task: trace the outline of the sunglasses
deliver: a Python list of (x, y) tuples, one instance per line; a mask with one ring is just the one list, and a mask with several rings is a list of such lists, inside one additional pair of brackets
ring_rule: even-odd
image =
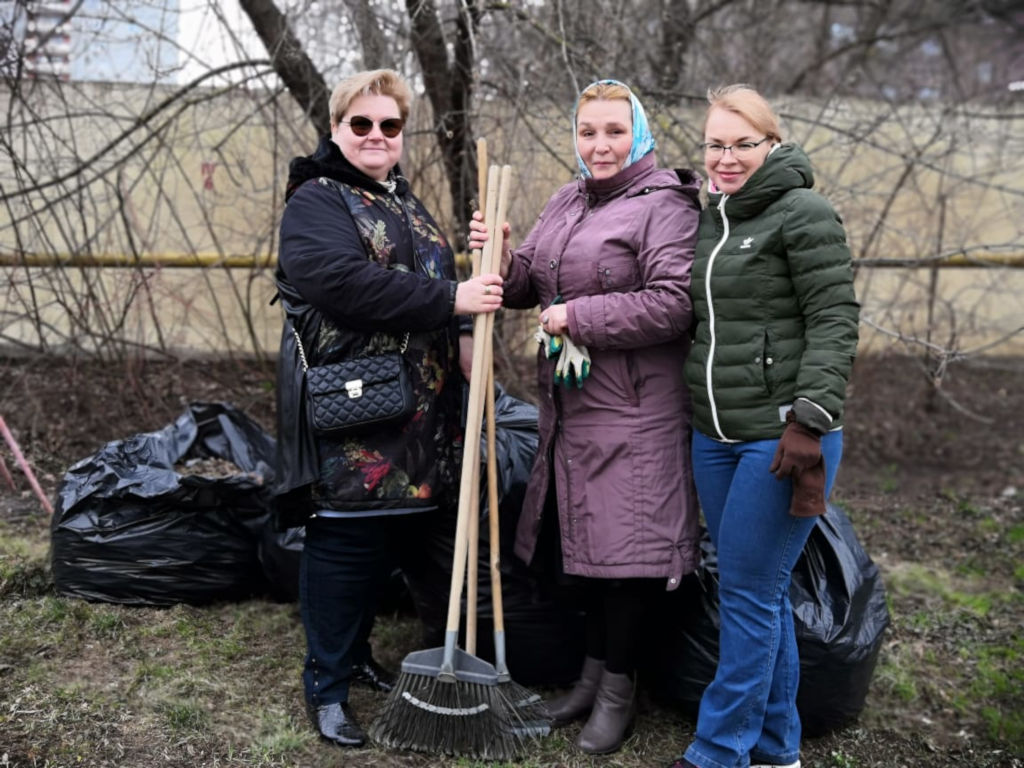
[[(376, 122), (365, 116), (355, 116), (348, 120), (339, 120), (340, 123), (348, 124), (354, 135), (361, 137), (368, 136)], [(401, 132), (405, 122), (400, 118), (389, 118), (380, 121), (379, 124), (381, 132), (386, 138), (396, 138)]]

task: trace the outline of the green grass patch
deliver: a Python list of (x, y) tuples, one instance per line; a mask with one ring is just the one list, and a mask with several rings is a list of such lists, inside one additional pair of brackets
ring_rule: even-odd
[(936, 601), (948, 608), (961, 608), (976, 616), (985, 616), (990, 612), (994, 604), (1011, 602), (1021, 598), (1001, 591), (985, 591), (982, 587), (986, 582), (974, 573), (962, 574), (963, 578), (956, 578), (948, 572), (915, 563), (906, 563), (890, 570), (886, 579), (887, 586), (899, 597), (918, 597), (926, 602), (925, 610), (934, 611)]
[(166, 702), (160, 707), (166, 724), (173, 732), (184, 735), (191, 733), (202, 733), (208, 728), (210, 721), (209, 714), (198, 701), (187, 700)]
[(899, 478), (900, 470), (899, 466), (894, 463), (889, 463), (880, 470), (879, 489), (886, 494), (892, 494), (898, 491), (900, 486)]
[(909, 703), (916, 700), (919, 695), (916, 680), (916, 669), (913, 662), (904, 658), (896, 657), (880, 662), (876, 669), (874, 685), (881, 691), (886, 691), (901, 701)]
[(987, 702), (982, 708), (982, 716), (988, 726), (990, 738), (1003, 739), (1019, 744), (1024, 742), (1024, 714), (1019, 705), (1024, 699), (1024, 638), (1019, 637), (1009, 646), (983, 647), (979, 649), (975, 675), (970, 687), (970, 697), (976, 703)]

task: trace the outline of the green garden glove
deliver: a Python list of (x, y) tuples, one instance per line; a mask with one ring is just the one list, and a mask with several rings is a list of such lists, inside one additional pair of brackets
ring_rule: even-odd
[(554, 379), (556, 384), (564, 384), (567, 388), (574, 385), (578, 388), (582, 388), (584, 379), (589, 375), (591, 364), (589, 353), (586, 346), (575, 344), (566, 336), (563, 341), (561, 354), (555, 368)]
[(552, 335), (540, 328), (534, 335), (535, 340), (543, 347), (546, 358), (549, 359), (559, 354), (563, 348), (563, 341), (561, 335)]
[[(563, 341), (561, 335), (553, 335), (544, 330), (543, 324), (538, 331), (534, 334), (535, 339), (542, 345), (546, 358), (550, 359), (560, 354), (563, 348)], [(562, 303), (561, 295), (556, 295), (549, 306)]]

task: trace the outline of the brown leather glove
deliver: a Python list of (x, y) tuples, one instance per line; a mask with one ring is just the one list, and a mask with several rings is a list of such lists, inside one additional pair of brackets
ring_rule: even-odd
[(810, 517), (823, 515), (826, 511), (825, 502), (825, 467), (823, 455), (816, 464), (807, 469), (794, 471), (792, 477), (793, 489), (790, 514), (799, 517)]
[(792, 477), (793, 491), (790, 514), (801, 517), (822, 515), (825, 511), (825, 467), (820, 445), (821, 435), (796, 421), (792, 409), (787, 415), (787, 425), (778, 445), (770, 470), (780, 480), (788, 476)]
[(809, 469), (821, 460), (820, 434), (796, 421), (794, 413), (791, 409), (786, 417), (787, 425), (779, 441), (776, 452), (769, 470), (780, 480), (797, 472)]

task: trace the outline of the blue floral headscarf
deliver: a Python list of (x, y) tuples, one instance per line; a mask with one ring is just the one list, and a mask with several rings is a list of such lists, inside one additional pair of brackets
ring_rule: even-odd
[[(632, 110), (632, 143), (629, 155), (623, 167), (627, 167), (655, 149), (655, 141), (650, 131), (645, 112), (640, 102), (630, 89), (622, 82), (612, 79), (603, 79), (590, 84), (581, 92), (581, 96), (590, 89), (600, 84), (617, 85), (623, 87), (628, 91)], [(578, 97), (573, 113), (573, 140), (575, 156), (583, 177), (590, 178), (592, 174), (579, 154), (577, 140), (576, 122), (580, 102)]]

